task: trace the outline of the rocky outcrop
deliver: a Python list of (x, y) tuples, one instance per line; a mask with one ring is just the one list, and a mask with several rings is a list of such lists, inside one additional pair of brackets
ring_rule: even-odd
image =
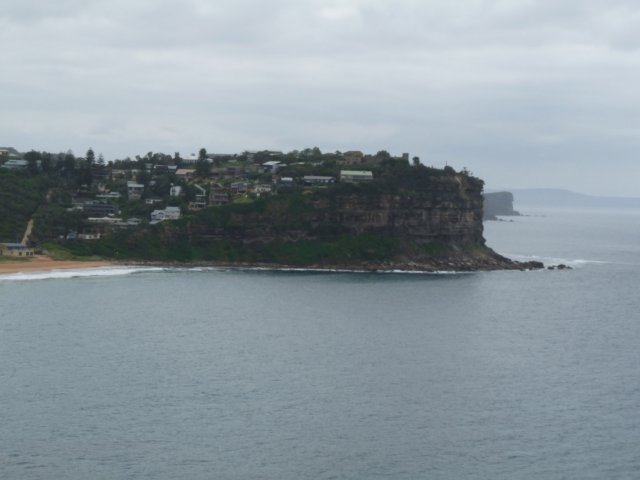
[(484, 193), (484, 201), (483, 220), (497, 220), (497, 216), (518, 216), (521, 214), (513, 209), (514, 198), (512, 192), (493, 192), (493, 193)]

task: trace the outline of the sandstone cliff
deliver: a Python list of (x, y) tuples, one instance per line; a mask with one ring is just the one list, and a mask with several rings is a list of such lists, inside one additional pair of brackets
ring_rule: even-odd
[(482, 181), (465, 174), (426, 175), (419, 183), (347, 185), (282, 194), (248, 204), (241, 204), (207, 209), (179, 222), (168, 222), (119, 236), (121, 257), (166, 260), (209, 262), (218, 264), (290, 266), (321, 268), (340, 268), (434, 270), (464, 270), (540, 268), (539, 264), (519, 264), (500, 256), (485, 246), (482, 221), (483, 204)]

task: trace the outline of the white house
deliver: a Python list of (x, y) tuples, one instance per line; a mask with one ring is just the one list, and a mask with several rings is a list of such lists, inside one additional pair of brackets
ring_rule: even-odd
[(22, 170), (27, 168), (28, 166), (28, 161), (24, 160), (14, 159), (10, 159), (5, 162), (2, 166), (2, 168), (4, 168), (12, 170)]
[(258, 194), (265, 193), (270, 193), (272, 190), (272, 185), (268, 184), (255, 184), (254, 187), (254, 192)]
[(154, 210), (151, 214), (151, 222), (155, 223), (167, 220), (176, 220), (180, 219), (181, 215), (180, 208), (178, 207), (167, 207), (163, 210)]
[(276, 173), (281, 166), (283, 165), (281, 162), (277, 161), (267, 161), (262, 164), (265, 173)]

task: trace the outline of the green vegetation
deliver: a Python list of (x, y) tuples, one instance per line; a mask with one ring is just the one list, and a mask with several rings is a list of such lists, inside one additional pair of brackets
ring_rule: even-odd
[(44, 200), (47, 186), (45, 179), (31, 177), (0, 170), (0, 240), (15, 242), (21, 240), (30, 218)]

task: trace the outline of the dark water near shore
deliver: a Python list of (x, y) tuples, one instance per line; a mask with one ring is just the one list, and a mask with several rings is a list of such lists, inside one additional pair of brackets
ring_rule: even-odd
[(539, 259), (574, 266), (572, 271), (506, 272), (428, 275), (294, 273), (203, 270), (122, 269), (84, 278), (61, 278), (70, 274), (0, 277), (0, 478), (41, 479), (183, 478), (196, 479), (371, 479), (485, 479), (640, 478), (640, 213), (636, 212), (573, 212), (548, 210), (533, 212), (541, 215), (485, 224), (488, 243), (498, 251), (518, 259)]

